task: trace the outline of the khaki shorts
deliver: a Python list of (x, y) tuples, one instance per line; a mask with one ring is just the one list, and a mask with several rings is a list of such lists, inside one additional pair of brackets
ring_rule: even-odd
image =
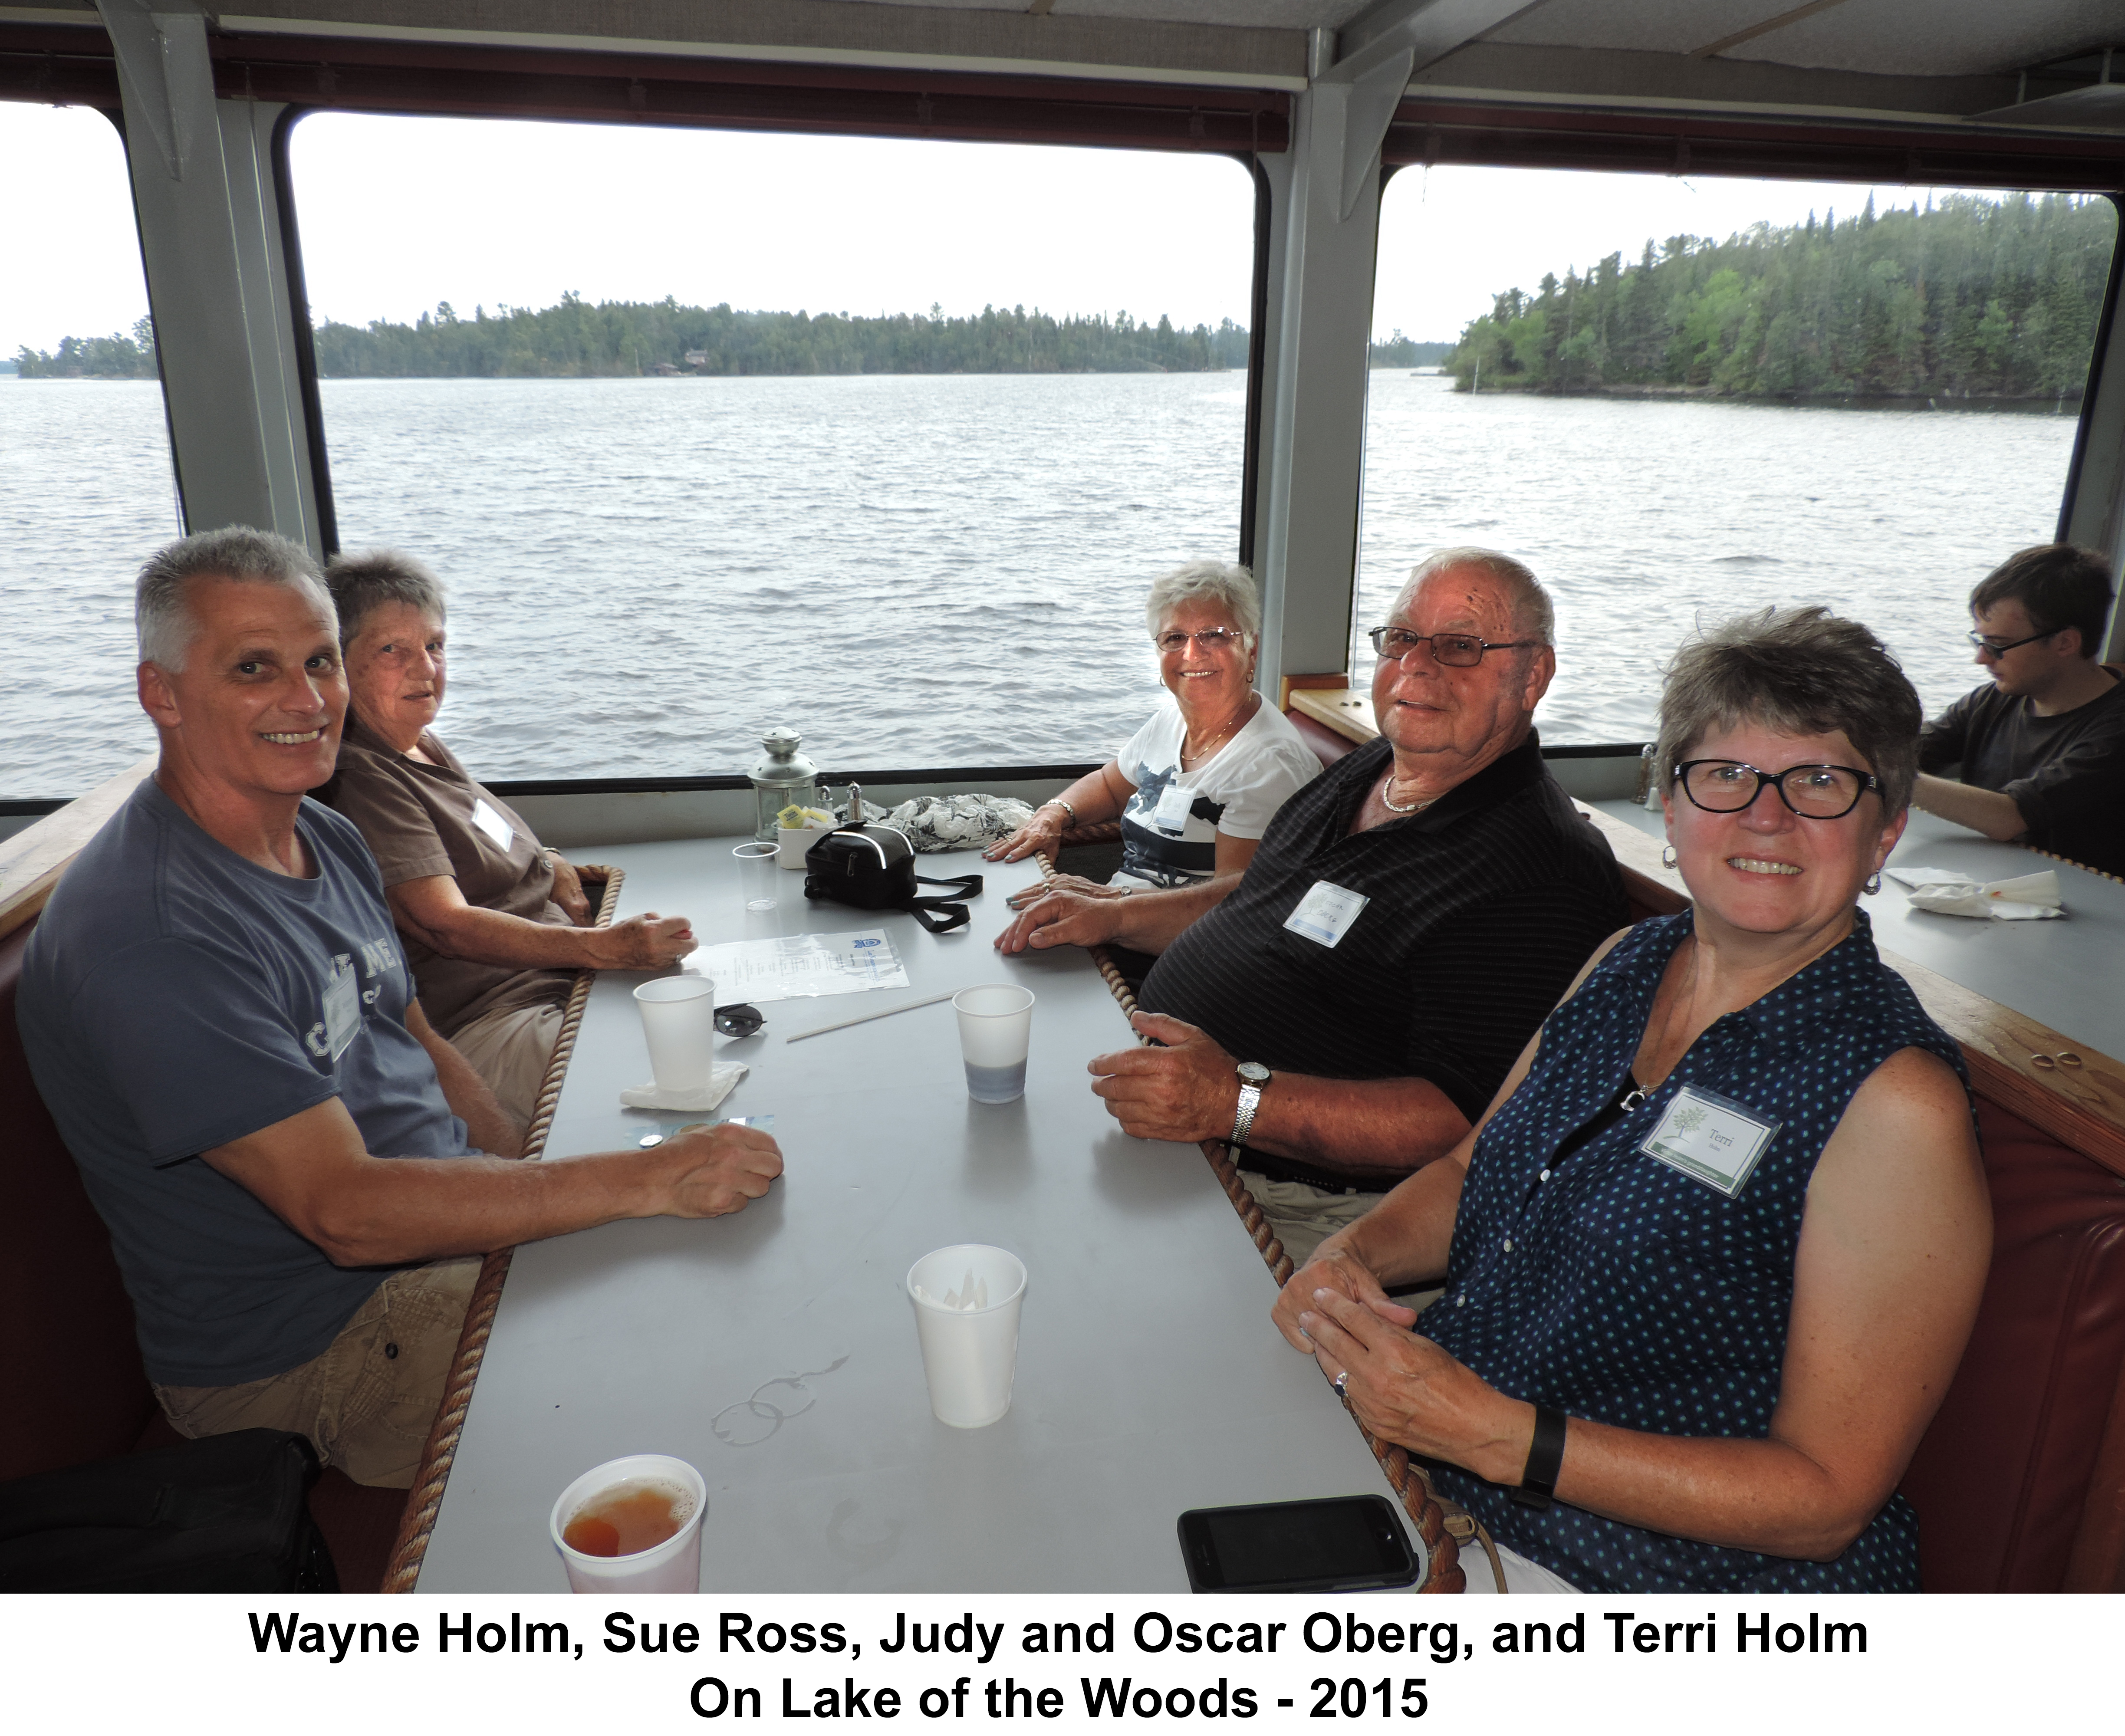
[(154, 1387), (156, 1396), (177, 1431), (191, 1438), (262, 1427), (305, 1434), (324, 1465), (337, 1466), (357, 1484), (409, 1489), (440, 1403), (482, 1261), (468, 1256), (394, 1273), (382, 1282), (323, 1353), (280, 1375), (231, 1386)]
[(503, 1109), (521, 1125), (529, 1126), (564, 1017), (563, 1007), (554, 1004), (497, 1011), (471, 1022), (449, 1040), (495, 1094)]
[[(1336, 1193), (1295, 1181), (1272, 1180), (1257, 1172), (1241, 1170), (1242, 1180), (1292, 1259), (1294, 1271), (1306, 1264), (1323, 1240), (1365, 1215), (1386, 1196), (1378, 1193)], [(1414, 1290), (1391, 1293), (1394, 1301), (1421, 1312), (1440, 1295), (1442, 1286), (1430, 1283)]]

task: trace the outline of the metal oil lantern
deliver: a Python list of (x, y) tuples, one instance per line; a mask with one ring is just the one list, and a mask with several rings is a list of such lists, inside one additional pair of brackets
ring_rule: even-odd
[(816, 805), (818, 774), (817, 765), (798, 751), (803, 740), (798, 732), (785, 726), (769, 730), (761, 739), (766, 752), (748, 774), (756, 788), (756, 840), (762, 842), (776, 842), (778, 815), (788, 806), (804, 807)]

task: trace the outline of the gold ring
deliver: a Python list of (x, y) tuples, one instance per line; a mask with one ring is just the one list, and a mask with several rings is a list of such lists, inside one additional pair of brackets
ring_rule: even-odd
[(2071, 1068), (2080, 1068), (2085, 1064), (2081, 1057), (2072, 1051), (2061, 1051), (2056, 1056), (2056, 1061), (2060, 1066)]
[(2042, 1070), (2054, 1070), (2057, 1064), (2048, 1054), (2033, 1054), (2030, 1058), (2031, 1063), (2033, 1066)]

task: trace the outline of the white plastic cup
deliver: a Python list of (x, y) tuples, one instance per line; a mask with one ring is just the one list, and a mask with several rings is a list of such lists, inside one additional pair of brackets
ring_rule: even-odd
[(733, 854), (739, 866), (743, 907), (747, 913), (763, 913), (776, 908), (778, 884), (775, 876), (780, 858), (780, 848), (775, 844), (752, 842), (734, 848)]
[[(926, 1255), (910, 1268), (905, 1284), (916, 1311), (918, 1335), (933, 1415), (949, 1427), (974, 1429), (996, 1423), (1009, 1411), (1012, 1395), (1021, 1303), (1027, 1272), (1021, 1260), (1005, 1249), (984, 1244), (954, 1244)], [(945, 1297), (955, 1292), (964, 1294), (970, 1274), (976, 1286), (986, 1285), (986, 1306), (971, 1309), (945, 1306)]]
[(969, 1094), (975, 1101), (988, 1103), (1010, 1103), (1023, 1097), (1034, 996), (1030, 990), (1015, 985), (984, 985), (962, 990), (953, 996)]
[(633, 992), (641, 1012), (654, 1082), (660, 1092), (677, 1093), (703, 1089), (709, 1084), (714, 1062), (714, 984), (710, 979), (695, 975), (652, 979), (639, 985)]
[[(571, 1589), (577, 1593), (697, 1593), (700, 1588), (700, 1532), (708, 1503), (704, 1481), (699, 1472), (686, 1461), (663, 1455), (642, 1454), (615, 1459), (593, 1468), (569, 1484), (555, 1503), (549, 1521), (550, 1536), (564, 1563)], [(651, 1549), (627, 1555), (609, 1557), (585, 1555), (570, 1547), (563, 1539), (563, 1527), (592, 1497), (619, 1484), (639, 1480), (670, 1487), (691, 1502), (691, 1511), (676, 1535)]]

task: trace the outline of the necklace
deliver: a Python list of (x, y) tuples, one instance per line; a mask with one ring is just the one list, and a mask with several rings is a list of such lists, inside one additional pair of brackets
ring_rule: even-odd
[(1392, 799), (1391, 792), (1396, 779), (1391, 772), (1381, 790), (1380, 797), (1383, 804), (1389, 812), (1400, 815), (1407, 815), (1419, 812), (1431, 805), (1435, 797), (1415, 802), (1406, 806), (1397, 804)]
[(1191, 750), (1186, 745), (1185, 732), (1181, 757), (1184, 761), (1203, 759), (1212, 746), (1220, 743), (1237, 728), (1251, 713), (1251, 707), (1244, 702), (1219, 731), (1201, 745)]

